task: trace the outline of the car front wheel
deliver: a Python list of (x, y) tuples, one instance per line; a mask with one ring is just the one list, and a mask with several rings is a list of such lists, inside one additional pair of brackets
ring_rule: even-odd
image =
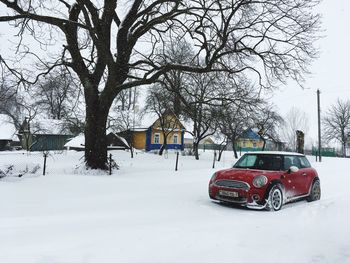
[(268, 200), (268, 204), (267, 206), (269, 210), (273, 211), (277, 211), (281, 209), (283, 204), (283, 193), (282, 188), (280, 185), (276, 184), (270, 190)]
[(320, 199), (321, 195), (320, 181), (317, 178), (313, 183), (311, 187), (310, 195), (307, 197), (307, 201), (310, 202), (315, 201)]

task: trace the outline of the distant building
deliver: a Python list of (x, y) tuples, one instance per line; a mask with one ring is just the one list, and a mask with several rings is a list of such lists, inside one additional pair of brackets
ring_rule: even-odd
[[(216, 143), (210, 135), (199, 142), (198, 147), (200, 149), (217, 149), (219, 148), (219, 144)], [(194, 140), (192, 135), (190, 133), (186, 132), (184, 138), (184, 147), (187, 148), (192, 148)]]
[(249, 128), (250, 129), (245, 130), (241, 136), (237, 139), (236, 144), (236, 150), (247, 151), (258, 151), (262, 150), (263, 146), (263, 141), (257, 133), (253, 129)]
[(14, 125), (8, 116), (4, 114), (0, 114), (0, 151), (6, 150), (10, 150), (11, 149), (14, 142), (18, 142), (19, 140), (16, 134), (16, 129)]
[(66, 122), (62, 120), (51, 119), (37, 118), (30, 121), (26, 118), (22, 124), (19, 133), (20, 138), (23, 149), (31, 151), (57, 150), (63, 150), (65, 143), (74, 136), (69, 130)]
[[(122, 137), (131, 137), (132, 146), (136, 149), (142, 149), (147, 151), (158, 150), (161, 148), (164, 142), (164, 137), (160, 121), (156, 114), (147, 114), (143, 116), (143, 117), (139, 126), (131, 128), (130, 130), (119, 133)], [(184, 135), (185, 129), (183, 125), (177, 117), (173, 114), (168, 114), (164, 117), (169, 119), (167, 120), (172, 123), (171, 128), (170, 126), (165, 128), (168, 134), (167, 139), (167, 149), (176, 149), (183, 150), (184, 146)]]

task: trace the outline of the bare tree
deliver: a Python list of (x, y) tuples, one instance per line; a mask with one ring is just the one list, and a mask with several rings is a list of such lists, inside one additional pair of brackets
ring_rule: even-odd
[[(35, 61), (45, 64), (45, 70), (37, 75), (45, 74), (57, 66), (64, 65), (71, 68), (77, 75), (84, 89), (86, 106), (85, 149), (85, 161), (90, 168), (99, 169), (106, 169), (107, 157), (106, 126), (108, 113), (115, 97), (124, 89), (153, 83), (163, 75), (173, 70), (202, 73), (213, 71), (227, 71), (236, 76), (241, 76), (249, 72), (251, 77), (256, 79), (260, 86), (269, 88), (278, 81), (283, 82), (289, 77), (301, 82), (309, 64), (316, 54), (313, 44), (319, 27), (320, 16), (310, 12), (321, 0), (266, 0), (256, 1), (246, 0), (228, 1), (207, 0), (179, 1), (170, 0), (96, 1), (83, 0), (71, 1), (60, 0), (46, 1), (22, 1), (0, 0), (1, 8), (0, 22), (9, 22), (18, 29), (18, 51), (22, 57), (32, 56)], [(203, 63), (192, 65), (186, 62), (172, 63), (164, 51), (165, 44), (175, 36), (189, 40), (195, 51), (192, 59), (202, 58)], [(47, 49), (54, 38), (62, 41), (62, 53), (53, 52), (49, 60), (27, 49), (21, 40), (31, 36)], [(39, 78), (30, 79), (11, 65), (10, 61), (1, 56), (1, 61), (20, 81), (35, 82)]]
[[(183, 99), (182, 95), (184, 91), (185, 86), (188, 86), (188, 81), (191, 75), (193, 76), (195, 74), (189, 74), (183, 71), (179, 70), (170, 70), (160, 79), (163, 83), (163, 87), (168, 91), (169, 97), (172, 102), (173, 108), (173, 112), (178, 116), (184, 113), (182, 108), (183, 104)], [(165, 53), (170, 61), (175, 64), (180, 64), (185, 62), (190, 65), (195, 63), (193, 60), (194, 55), (194, 51), (190, 44), (184, 39), (175, 38), (170, 40), (170, 43), (166, 46)]]
[(133, 149), (132, 132), (131, 132), (134, 127), (139, 125), (141, 118), (139, 107), (137, 101), (139, 96), (139, 92), (134, 88), (133, 89), (125, 90), (120, 93), (116, 98), (109, 115), (108, 120), (108, 128), (109, 128), (116, 132), (122, 132), (123, 136), (126, 140), (130, 146), (130, 150), (131, 158), (133, 158)]
[(193, 131), (188, 131), (193, 137), (193, 147), (192, 149), (196, 160), (199, 160), (199, 145), (202, 140), (212, 135), (216, 132), (215, 109), (219, 104), (223, 98), (219, 95), (220, 87), (218, 84), (218, 74), (196, 74), (192, 73), (187, 78), (186, 83), (182, 86), (181, 90), (175, 90), (175, 93), (182, 104), (183, 115), (187, 118), (192, 120), (193, 124)]
[(64, 68), (58, 68), (58, 69), (49, 73), (43, 80), (39, 82), (33, 90), (33, 97), (37, 104), (39, 108), (43, 110), (51, 118), (56, 119), (60, 119), (67, 118), (75, 110), (76, 102), (79, 98), (80, 90), (74, 79), (70, 73)]
[(258, 93), (256, 93), (254, 88), (250, 84), (246, 82), (241, 82), (236, 85), (236, 90), (233, 97), (228, 101), (223, 101), (223, 104), (218, 108), (215, 116), (217, 123), (219, 131), (231, 142), (234, 153), (235, 158), (239, 158), (238, 157), (236, 146), (237, 141), (245, 130), (254, 126), (254, 119), (256, 108), (261, 102)]
[(179, 127), (179, 121), (176, 116), (172, 111), (173, 106), (169, 102), (167, 94), (163, 92), (163, 90), (159, 85), (151, 89), (147, 97), (145, 110), (156, 114), (158, 118), (157, 125), (161, 130), (163, 137), (162, 145), (159, 152), (159, 155), (162, 155), (167, 148), (168, 141), (169, 135)]
[(309, 119), (306, 113), (299, 109), (295, 107), (292, 107), (286, 115), (284, 119), (284, 124), (281, 128), (281, 135), (283, 139), (286, 143), (288, 148), (294, 151), (296, 151), (297, 145), (297, 140), (296, 131), (299, 130), (307, 134), (309, 129)]
[(334, 139), (340, 142), (342, 146), (342, 152), (343, 156), (346, 156), (346, 144), (350, 139), (350, 100), (342, 100), (338, 99), (336, 103), (329, 108), (324, 117), (322, 121), (323, 125), (324, 138), (328, 142)]
[(15, 125), (16, 129), (20, 129), (19, 128), (21, 124), (21, 104), (22, 100), (21, 99), (18, 95), (16, 90), (12, 87), (11, 86), (7, 86), (6, 83), (1, 83), (0, 86), (0, 113), (9, 116), (11, 119), (13, 124)]
[(257, 111), (256, 116), (254, 116), (255, 120), (255, 125), (259, 130), (258, 134), (263, 141), (263, 146), (262, 150), (265, 150), (266, 144), (266, 139), (269, 139), (275, 142), (276, 142), (280, 141), (279, 137), (279, 133), (278, 131), (281, 126), (284, 122), (283, 118), (276, 112), (273, 105), (269, 104), (262, 105), (264, 106), (258, 108)]

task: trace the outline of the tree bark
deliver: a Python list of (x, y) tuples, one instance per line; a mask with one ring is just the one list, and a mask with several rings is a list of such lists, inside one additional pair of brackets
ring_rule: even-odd
[(193, 152), (196, 160), (199, 160), (199, 141), (195, 142), (193, 142)]
[(164, 133), (163, 135), (164, 139), (164, 141), (160, 149), (159, 154), (160, 156), (163, 155), (164, 150), (167, 149), (167, 135), (166, 137)]
[(222, 154), (225, 149), (227, 145), (228, 144), (223, 144), (223, 142), (220, 146), (218, 158), (218, 160), (216, 161), (220, 162), (221, 160)]
[(238, 156), (235, 144), (235, 140), (232, 140), (232, 146), (234, 154), (235, 159), (238, 159)]
[(261, 139), (263, 140), (263, 144), (262, 151), (265, 151), (266, 143), (266, 138), (265, 140), (262, 136)]
[(85, 139), (85, 161), (88, 167), (92, 169), (100, 169), (105, 170), (108, 168), (107, 159), (107, 148), (106, 129), (106, 125), (108, 113), (108, 110), (102, 110), (97, 103), (91, 104), (86, 103), (86, 116)]

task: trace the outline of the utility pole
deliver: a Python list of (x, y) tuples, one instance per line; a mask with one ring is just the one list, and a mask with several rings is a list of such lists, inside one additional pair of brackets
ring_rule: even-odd
[(322, 150), (321, 141), (321, 127), (320, 110), (320, 91), (318, 88), (317, 93), (317, 99), (318, 115), (318, 150), (319, 158), (319, 162), (321, 162), (321, 148)]

